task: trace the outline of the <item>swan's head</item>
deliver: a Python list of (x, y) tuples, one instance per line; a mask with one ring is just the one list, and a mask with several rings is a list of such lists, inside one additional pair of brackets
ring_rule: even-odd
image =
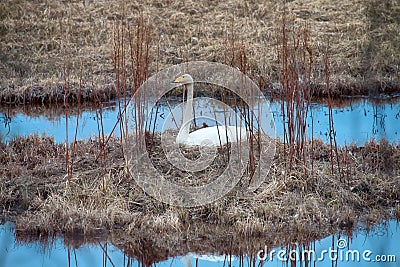
[(173, 83), (184, 84), (186, 84), (193, 83), (193, 79), (191, 75), (188, 74), (184, 74), (180, 76), (175, 79)]

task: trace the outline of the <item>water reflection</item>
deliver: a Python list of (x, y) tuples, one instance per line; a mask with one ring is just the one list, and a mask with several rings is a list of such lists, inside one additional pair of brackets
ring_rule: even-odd
[[(363, 231), (354, 232), (352, 238), (340, 235), (330, 236), (318, 241), (313, 242), (307, 246), (297, 246), (295, 242), (286, 247), (280, 248), (267, 248), (268, 253), (265, 261), (261, 261), (262, 255), (252, 248), (251, 251), (243, 251), (243, 255), (215, 254), (211, 251), (207, 254), (197, 254), (192, 252), (179, 256), (165, 254), (160, 250), (151, 252), (147, 251), (148, 255), (143, 255), (147, 250), (141, 252), (119, 248), (106, 241), (99, 241), (77, 246), (64, 244), (65, 240), (58, 238), (46, 242), (42, 241), (28, 242), (22, 241), (15, 237), (14, 226), (10, 223), (0, 226), (0, 266), (82, 266), (161, 266), (165, 267), (176, 266), (186, 267), (193, 266), (205, 266), (209, 267), (216, 266), (236, 266), (240, 267), (263, 266), (336, 266), (340, 267), (365, 266), (383, 266), (392, 267), (397, 266), (400, 259), (400, 252), (398, 248), (398, 241), (400, 237), (400, 226), (394, 221), (390, 221), (386, 224), (378, 227), (369, 232)], [(313, 253), (309, 261), (305, 258), (299, 258), (305, 250)], [(228, 251), (236, 251), (233, 243), (231, 248), (220, 248)], [(141, 259), (136, 258), (138, 254), (142, 255)], [(289, 259), (297, 255), (296, 259)], [(156, 261), (160, 258), (165, 260)]]
[[(334, 107), (333, 112), (334, 124), (337, 142), (340, 145), (355, 143), (360, 146), (372, 138), (378, 140), (385, 137), (390, 143), (397, 142), (400, 138), (400, 98), (389, 101), (377, 103), (373, 100), (366, 99), (350, 102), (347, 106)], [(0, 114), (0, 136), (4, 141), (8, 141), (17, 136), (25, 136), (31, 133), (46, 134), (54, 137), (57, 142), (64, 142), (66, 137), (66, 120), (64, 115), (49, 116), (43, 113), (31, 113), (13, 112), (10, 116), (10, 111), (3, 107)], [(118, 110), (113, 102), (104, 108), (101, 114), (95, 109), (68, 116), (68, 132), (69, 140), (72, 141), (76, 131), (78, 140), (100, 135), (101, 116), (105, 135), (110, 134), (118, 120)], [(307, 121), (309, 137), (320, 138), (325, 142), (329, 142), (329, 128), (328, 105), (313, 102)], [(216, 124), (209, 118), (214, 118), (218, 121), (226, 121), (222, 113), (215, 112), (203, 99), (194, 103), (195, 116), (198, 125), (207, 124)], [(157, 110), (153, 110), (152, 119), (157, 118), (154, 127), (155, 131), (162, 131), (164, 123), (173, 109), (182, 102), (171, 100), (169, 104), (161, 103)], [(281, 104), (277, 102), (270, 102), (270, 106), (274, 116), (278, 136), (283, 137), (283, 125), (281, 111)], [(173, 121), (181, 121), (180, 113), (174, 113)], [(115, 127), (114, 134), (119, 137), (119, 127)], [(261, 118), (267, 120), (267, 116)]]

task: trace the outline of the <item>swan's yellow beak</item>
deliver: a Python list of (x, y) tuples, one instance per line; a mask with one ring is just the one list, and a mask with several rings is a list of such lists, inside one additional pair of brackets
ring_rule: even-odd
[(182, 78), (184, 77), (181, 76), (177, 77), (174, 81), (174, 83), (179, 83), (184, 79)]

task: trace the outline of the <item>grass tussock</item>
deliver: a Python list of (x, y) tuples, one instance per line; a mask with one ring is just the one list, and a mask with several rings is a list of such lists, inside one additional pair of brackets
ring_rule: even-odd
[[(70, 97), (76, 100), (82, 78), (84, 91), (88, 96), (81, 99), (93, 102), (95, 92), (107, 98), (117, 95), (118, 87), (125, 85), (115, 80), (115, 73), (120, 66), (128, 66), (126, 75), (121, 71), (121, 81), (136, 82), (135, 65), (129, 67), (119, 55), (130, 53), (128, 44), (124, 47), (114, 42), (124, 35), (126, 41), (132, 40), (135, 48), (138, 34), (146, 33), (140, 41), (148, 42), (143, 49), (135, 50), (150, 54), (131, 54), (137, 59), (150, 58), (148, 73), (153, 73), (165, 67), (191, 60), (213, 61), (237, 66), (259, 84), (264, 91), (275, 92), (280, 80), (278, 50), (280, 44), (279, 37), (283, 28), (294, 37), (290, 42), (296, 43), (303, 25), (308, 25), (309, 45), (307, 50), (312, 56), (312, 85), (317, 96), (324, 96), (323, 54), (327, 54), (330, 58), (332, 91), (336, 96), (399, 92), (399, 43), (396, 38), (400, 25), (398, 2), (389, 0), (343, 1), (339, 3), (319, 0), (307, 1), (289, 1), (285, 4), (274, 1), (244, 3), (238, 0), (211, 3), (207, 1), (186, 1), (184, 5), (177, 1), (144, 1), (140, 2), (113, 0), (108, 2), (96, 1), (53, 2), (3, 1), (0, 5), (0, 77), (0, 103), (63, 102), (63, 72), (68, 67), (71, 82)], [(141, 17), (152, 31), (129, 31), (142, 24)], [(282, 14), (287, 17), (286, 24), (282, 25)], [(127, 28), (119, 31), (121, 24)]]
[[(198, 236), (214, 231), (230, 231), (243, 236), (264, 236), (270, 234), (289, 233), (299, 239), (303, 240), (342, 229), (353, 229), (359, 222), (372, 223), (388, 217), (399, 217), (400, 168), (399, 170), (400, 147), (384, 142), (369, 142), (364, 147), (348, 146), (339, 150), (339, 155), (347, 163), (342, 165), (343, 179), (331, 173), (331, 168), (329, 147), (321, 142), (314, 142), (315, 153), (312, 154), (314, 172), (305, 176), (303, 161), (296, 161), (288, 173), (281, 153), (277, 153), (270, 174), (271, 179), (253, 193), (248, 193), (239, 185), (226, 196), (214, 203), (194, 208), (182, 208), (170, 206), (159, 202), (143, 192), (128, 173), (123, 156), (120, 140), (110, 139), (105, 149), (107, 156), (106, 166), (101, 160), (96, 161), (96, 157), (102, 147), (102, 142), (91, 140), (77, 143), (74, 152), (74, 159), (69, 179), (65, 172), (65, 144), (55, 144), (51, 138), (34, 136), (18, 138), (7, 144), (1, 144), (0, 164), (6, 167), (0, 170), (0, 205), (2, 214), (16, 221), (18, 231), (49, 233), (71, 233), (82, 232), (88, 234), (121, 231), (127, 238), (142, 234), (150, 238), (160, 236), (160, 234), (176, 235), (191, 231)], [(283, 143), (277, 142), (278, 151), (282, 151)], [(163, 171), (165, 176), (174, 174)], [(151, 150), (161, 149), (156, 146)]]

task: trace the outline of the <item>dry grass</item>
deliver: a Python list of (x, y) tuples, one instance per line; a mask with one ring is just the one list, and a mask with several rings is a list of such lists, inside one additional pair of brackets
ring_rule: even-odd
[[(241, 51), (245, 51), (247, 72), (265, 91), (273, 91), (271, 84), (279, 81), (279, 67), (277, 49), (279, 44), (278, 37), (282, 27), (281, 16), (285, 9), (282, 2), (268, 1), (261, 3), (255, 1), (245, 2), (235, 0), (216, 2), (206, 0), (181, 2), (177, 1), (125, 1), (120, 0), (104, 1), (18, 1), (0, 2), (0, 77), (0, 103), (20, 103), (48, 101), (63, 101), (63, 71), (66, 67), (70, 71), (71, 99), (76, 98), (80, 76), (88, 97), (82, 100), (93, 101), (93, 92), (98, 91), (105, 99), (116, 96), (114, 87), (113, 46), (116, 23), (123, 21), (133, 26), (141, 13), (152, 27), (151, 74), (158, 69), (189, 60), (204, 60), (222, 62), (230, 65), (239, 59)], [(396, 38), (400, 29), (399, 4), (394, 0), (374, 1), (330, 1), (316, 0), (304, 2), (295, 0), (287, 2), (288, 32), (295, 32), (305, 24), (309, 25), (310, 45), (313, 57), (313, 79), (318, 95), (324, 96), (326, 92), (317, 84), (323, 84), (324, 80), (322, 55), (326, 52), (330, 56), (331, 68), (331, 81), (336, 95), (350, 94), (390, 93), (399, 89), (399, 63), (400, 46)]]
[(21, 231), (49, 233), (70, 233), (83, 232), (87, 234), (121, 231), (126, 237), (139, 235), (156, 238), (163, 234), (170, 236), (180, 235), (189, 230), (197, 236), (214, 231), (230, 231), (243, 236), (263, 236), (273, 233), (280, 237), (286, 232), (300, 240), (307, 240), (330, 233), (339, 229), (353, 229), (358, 222), (375, 223), (385, 218), (399, 216), (400, 186), (400, 147), (391, 145), (386, 142), (370, 142), (363, 147), (350, 146), (340, 150), (339, 155), (346, 164), (344, 180), (340, 182), (337, 176), (331, 174), (330, 166), (329, 147), (321, 142), (314, 142), (314, 171), (313, 175), (305, 175), (301, 163), (295, 164), (290, 173), (285, 173), (285, 166), (281, 153), (283, 144), (278, 144), (278, 152), (269, 175), (272, 178), (254, 193), (246, 193), (240, 186), (235, 188), (225, 197), (212, 204), (195, 208), (179, 208), (160, 203), (143, 192), (128, 173), (124, 161), (119, 139), (111, 139), (106, 147), (107, 161), (104, 172), (102, 162), (96, 162), (96, 156), (101, 146), (101, 142), (94, 140), (77, 143), (71, 178), (68, 184), (65, 172), (65, 147), (54, 143), (51, 138), (32, 137), (15, 139), (9, 145), (1, 144), (0, 164), (6, 167), (0, 170), (0, 205), (2, 214), (17, 223), (17, 228)]
[[(308, 35), (309, 43), (294, 54), (307, 54), (309, 58), (296, 60), (297, 64), (312, 59), (310, 70), (301, 72), (299, 65), (295, 71), (309, 75), (304, 93), (312, 86), (314, 96), (326, 97), (326, 75), (323, 55), (329, 55), (330, 87), (333, 96), (399, 92), (399, 62), (400, 47), (396, 37), (400, 29), (399, 4), (392, 0), (376, 1), (289, 1), (285, 6), (281, 3), (231, 0), (223, 2), (201, 1), (140, 1), (25, 1), (0, 2), (0, 104), (57, 103), (98, 102), (133, 92), (149, 74), (168, 66), (190, 60), (204, 60), (220, 62), (239, 68), (257, 82), (264, 91), (282, 95), (281, 77), (282, 14), (286, 14), (286, 31), (289, 49), (296, 48), (303, 35)], [(277, 153), (268, 180), (254, 194), (243, 191), (244, 179), (225, 197), (212, 204), (195, 208), (180, 208), (163, 204), (144, 193), (129, 174), (122, 153), (121, 140), (110, 139), (103, 154), (104, 139), (78, 142), (66, 160), (66, 145), (56, 144), (51, 138), (32, 136), (14, 140), (8, 144), (0, 144), (0, 164), (6, 167), (0, 170), (0, 210), (2, 215), (17, 223), (18, 233), (53, 234), (57, 233), (114, 234), (112, 242), (132, 255), (153, 260), (163, 254), (142, 248), (148, 239), (157, 240), (160, 250), (173, 248), (168, 255), (186, 253), (188, 242), (195, 251), (202, 252), (205, 244), (222, 253), (243, 255), (235, 251), (220, 251), (244, 237), (262, 237), (250, 240), (255, 252), (269, 240), (271, 247), (295, 241), (307, 242), (341, 229), (352, 230), (361, 222), (372, 224), (388, 217), (400, 219), (400, 146), (390, 144), (386, 141), (366, 143), (364, 147), (346, 146), (333, 157), (332, 148), (319, 141), (304, 145), (303, 155), (293, 153), (292, 168), (286, 168), (285, 145), (277, 141)], [(147, 142), (153, 162), (164, 175), (175, 182), (196, 185), (209, 181), (201, 178), (217, 175), (227, 159), (222, 156), (204, 172), (190, 173), (172, 170), (155, 139)], [(123, 30), (145, 30), (145, 35), (133, 52), (123, 40), (128, 41), (129, 32)], [(25, 113), (46, 114), (41, 105), (22, 109)], [(198, 157), (197, 151), (183, 150), (186, 157)], [(78, 110), (71, 109), (69, 115), (91, 107), (79, 106)], [(137, 23), (142, 17), (146, 27), (140, 28)], [(68, 79), (69, 95), (65, 95), (64, 87)], [(66, 176), (66, 161), (72, 174)], [(65, 110), (61, 106), (55, 113), (64, 114)], [(297, 77), (290, 77), (289, 81), (297, 83)], [(197, 242), (196, 238), (201, 238), (207, 242)], [(146, 40), (151, 40), (150, 47), (146, 46)], [(341, 162), (340, 167), (331, 161)]]

